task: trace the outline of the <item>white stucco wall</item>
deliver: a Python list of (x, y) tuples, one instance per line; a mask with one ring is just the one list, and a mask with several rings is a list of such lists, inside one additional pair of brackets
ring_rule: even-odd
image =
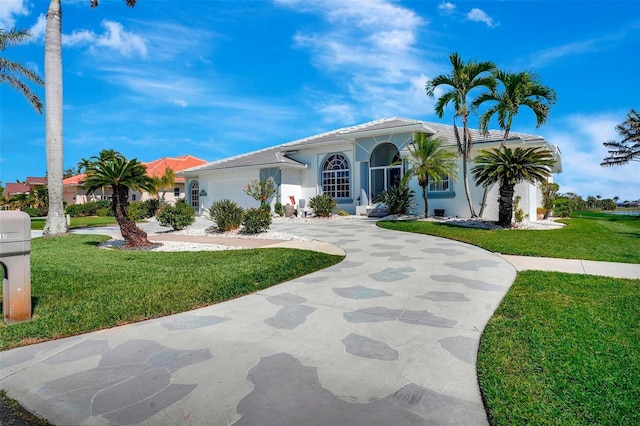
[[(200, 195), (200, 213), (205, 210), (208, 210), (213, 202), (225, 199), (229, 199), (236, 202), (244, 208), (258, 207), (259, 203), (255, 200), (244, 193), (243, 187), (253, 180), (259, 179), (259, 169), (225, 169), (211, 172), (205, 172), (199, 176), (199, 186), (200, 190), (204, 189), (208, 195)], [(187, 185), (187, 192), (191, 186)], [(189, 183), (194, 179), (190, 178)]]

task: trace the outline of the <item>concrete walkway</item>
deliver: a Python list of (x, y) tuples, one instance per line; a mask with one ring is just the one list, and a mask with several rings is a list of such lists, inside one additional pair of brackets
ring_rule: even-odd
[[(275, 223), (271, 229), (323, 242), (326, 247), (341, 247), (347, 258), (335, 266), (235, 300), (168, 317), (6, 351), (0, 353), (0, 387), (34, 413), (58, 425), (88, 424), (197, 425), (460, 425), (487, 424), (476, 378), (475, 361), (481, 331), (515, 278), (516, 268), (528, 268), (531, 263), (518, 266), (519, 257), (503, 257), (469, 245), (429, 236), (390, 231), (376, 227), (373, 221), (354, 218), (340, 221)], [(318, 248), (317, 242), (304, 242), (305, 248)]]
[(26, 407), (57, 425), (91, 424), (290, 425), (326, 424), (330, 425), (487, 424), (476, 379), (475, 360), (481, 331), (516, 276), (514, 268), (499, 256), (465, 244), (422, 235), (407, 234), (377, 228), (373, 221), (357, 219), (338, 221), (274, 224), (274, 230), (328, 242), (345, 250), (347, 258), (335, 266), (239, 299), (177, 315), (7, 351), (0, 353), (1, 386)]

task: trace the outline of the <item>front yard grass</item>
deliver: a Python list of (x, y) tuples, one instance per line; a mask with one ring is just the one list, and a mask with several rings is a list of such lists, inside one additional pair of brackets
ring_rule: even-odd
[(17, 346), (84, 333), (114, 326), (186, 311), (248, 294), (338, 263), (343, 257), (308, 251), (279, 248), (206, 252), (157, 252), (101, 249), (96, 246), (110, 237), (95, 235), (70, 235), (63, 237), (32, 239), (31, 265), (32, 280), (33, 320), (0, 327), (0, 351)]
[(626, 280), (592, 276), (534, 271), (521, 272), (482, 334), (477, 366), (480, 384), (491, 425), (513, 425), (536, 424), (553, 425), (612, 424), (623, 425), (640, 424), (640, 299), (640, 280)]
[[(91, 217), (71, 217), (70, 229), (99, 226), (104, 226), (117, 225), (116, 217), (110, 216), (95, 216)], [(31, 218), (31, 230), (43, 230), (46, 222), (46, 218)]]
[(565, 228), (549, 230), (489, 230), (459, 227), (442, 222), (420, 221), (378, 221), (378, 226), (389, 229), (432, 235), (469, 243), (491, 251), (503, 254), (603, 261), (627, 263), (640, 263), (640, 216), (595, 215), (591, 217), (575, 217), (558, 221), (566, 224)]

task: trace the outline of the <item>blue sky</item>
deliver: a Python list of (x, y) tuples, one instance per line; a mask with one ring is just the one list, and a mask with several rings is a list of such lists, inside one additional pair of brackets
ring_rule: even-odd
[[(110, 148), (142, 161), (189, 154), (211, 161), (374, 119), (397, 116), (452, 124), (452, 110), (441, 120), (433, 112), (434, 100), (427, 97), (423, 88), (427, 79), (450, 71), (448, 55), (456, 50), (464, 60), (492, 60), (501, 69), (515, 72), (525, 70), (538, 73), (543, 83), (557, 90), (558, 98), (546, 125), (536, 129), (534, 115), (525, 109), (516, 117), (512, 131), (541, 135), (562, 150), (564, 171), (556, 179), (562, 191), (632, 200), (640, 198), (640, 163), (604, 169), (599, 165), (606, 152), (601, 142), (620, 139), (614, 127), (623, 121), (631, 108), (640, 109), (640, 3), (636, 1), (429, 1), (351, 0), (198, 1), (140, 0), (134, 9), (127, 8), (123, 0), (101, 0), (99, 8), (89, 9), (89, 0), (63, 0), (64, 129), (65, 168), (74, 167), (80, 159)], [(0, 179), (4, 183), (46, 173), (44, 118), (6, 84), (0, 86)], [(44, 74), (43, 34), (48, 1), (0, 0), (0, 28), (29, 28), (34, 36), (28, 44), (7, 49), (3, 54)]]

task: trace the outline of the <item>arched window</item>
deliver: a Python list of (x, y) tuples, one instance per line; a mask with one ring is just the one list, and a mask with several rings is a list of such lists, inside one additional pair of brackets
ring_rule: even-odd
[(322, 185), (323, 193), (331, 195), (334, 198), (350, 198), (350, 172), (348, 160), (343, 154), (330, 154), (325, 160), (322, 167)]
[(383, 143), (375, 148), (370, 157), (370, 196), (372, 201), (383, 191), (399, 185), (403, 172), (402, 161), (397, 147), (391, 143)]
[(198, 181), (194, 181), (191, 183), (190, 196), (190, 204), (193, 208), (198, 209), (199, 207), (199, 185)]

